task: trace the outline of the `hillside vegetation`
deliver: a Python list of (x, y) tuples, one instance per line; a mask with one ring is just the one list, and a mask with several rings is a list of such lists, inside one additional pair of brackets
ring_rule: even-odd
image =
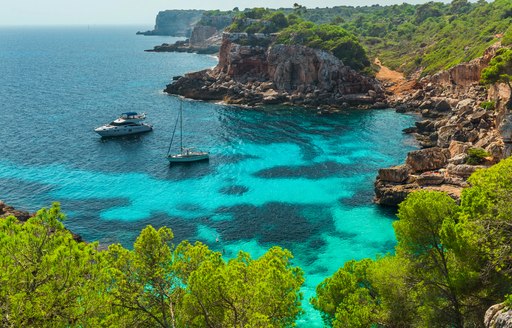
[[(363, 45), (370, 58), (379, 57), (383, 64), (408, 74), (419, 72), (423, 75), (434, 73), (481, 56), (486, 48), (499, 40), (505, 45), (512, 45), (512, 1), (508, 0), (483, 1), (471, 2), (467, 0), (454, 0), (450, 3), (430, 2), (419, 5), (406, 4), (385, 6), (378, 5), (359, 7), (339, 6), (331, 8), (307, 8), (296, 3), (294, 8), (284, 8), (277, 10), (256, 8), (243, 11), (217, 12), (212, 14), (222, 15), (228, 13), (234, 17), (234, 23), (227, 29), (234, 32), (265, 33), (276, 33), (286, 29), (302, 34), (304, 29), (312, 29), (303, 21), (309, 21), (315, 24), (327, 24), (341, 27), (346, 31), (340, 38), (346, 38), (345, 34), (349, 33)], [(317, 46), (330, 51), (329, 46), (315, 43), (311, 46)], [(361, 56), (359, 48), (353, 56)], [(299, 38), (293, 38), (294, 42), (302, 43)], [(357, 66), (367, 62), (364, 58)]]
[(482, 0), (474, 3), (464, 0), (455, 0), (448, 4), (430, 2), (420, 5), (403, 4), (383, 7), (379, 6), (353, 8), (349, 7), (336, 7), (322, 15), (315, 14), (315, 10), (308, 14), (309, 19), (316, 21), (327, 16), (335, 23), (356, 34), (365, 45), (372, 56), (378, 56), (384, 64), (394, 68), (398, 68), (407, 73), (422, 69), (422, 74), (430, 74), (470, 60), (482, 55), (483, 51), (492, 44), (503, 38), (504, 43), (510, 43), (512, 18), (512, 2), (508, 0), (498, 0), (488, 3)]
[(296, 45), (304, 45), (313, 48), (328, 51), (341, 60), (347, 65), (357, 70), (364, 70), (370, 66), (370, 61), (363, 46), (360, 43), (354, 34), (339, 26), (331, 24), (316, 24), (301, 18), (302, 11), (298, 11), (287, 14), (282, 11), (277, 11), (261, 8), (255, 8), (238, 14), (231, 25), (227, 27), (226, 31), (237, 33), (241, 32), (250, 33), (278, 34), (275, 43), (279, 44)]

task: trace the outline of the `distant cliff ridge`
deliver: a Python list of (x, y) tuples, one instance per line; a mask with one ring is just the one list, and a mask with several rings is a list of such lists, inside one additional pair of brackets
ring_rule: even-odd
[(142, 32), (137, 32), (137, 34), (148, 35), (182, 36), (189, 37), (194, 25), (201, 20), (204, 10), (166, 10), (164, 11), (160, 11), (157, 16), (154, 30)]

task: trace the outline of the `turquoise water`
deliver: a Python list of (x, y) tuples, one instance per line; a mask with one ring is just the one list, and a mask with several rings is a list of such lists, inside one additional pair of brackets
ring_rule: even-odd
[[(143, 227), (148, 224), (172, 227), (177, 241), (185, 239), (202, 241), (230, 257), (242, 249), (257, 257), (273, 245), (285, 246), (295, 254), (295, 263), (305, 270), (307, 279), (304, 287), (306, 314), (299, 324), (305, 327), (322, 326), (319, 315), (308, 306), (306, 300), (313, 295), (315, 286), (347, 261), (392, 251), (395, 241), (392, 228), (393, 212), (372, 205), (373, 183), (378, 168), (401, 163), (407, 151), (415, 147), (414, 140), (401, 134), (401, 129), (413, 124), (415, 117), (397, 114), (393, 110), (354, 111), (325, 115), (299, 108), (268, 107), (261, 109), (249, 109), (192, 101), (184, 101), (184, 136), (186, 143), (212, 152), (209, 162), (170, 166), (165, 158), (180, 101), (160, 91), (174, 76), (216, 65), (215, 57), (190, 54), (142, 52), (154, 45), (177, 40), (169, 37), (140, 37), (133, 33), (141, 27), (77, 27), (73, 28), (0, 28), (0, 112), (4, 123), (0, 133), (0, 199), (15, 206), (33, 211), (58, 200), (68, 215), (67, 226), (88, 240), (98, 240), (102, 243), (120, 242), (129, 248)], [(117, 139), (101, 139), (92, 129), (115, 118), (120, 112), (146, 111), (155, 131), (147, 134)]]

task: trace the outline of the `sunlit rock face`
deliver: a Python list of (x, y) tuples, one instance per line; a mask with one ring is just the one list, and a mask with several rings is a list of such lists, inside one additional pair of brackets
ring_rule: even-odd
[(343, 64), (340, 60), (328, 52), (297, 45), (273, 45), (273, 35), (238, 33), (224, 33), (219, 53), (219, 63), (215, 68), (198, 73), (188, 74), (166, 88), (166, 92), (192, 98), (206, 100), (223, 100), (229, 103), (252, 105), (276, 103), (286, 103), (305, 106), (314, 106), (343, 107), (363, 105), (369, 107), (378, 104), (385, 107), (385, 98), (380, 83), (373, 78), (364, 75)]

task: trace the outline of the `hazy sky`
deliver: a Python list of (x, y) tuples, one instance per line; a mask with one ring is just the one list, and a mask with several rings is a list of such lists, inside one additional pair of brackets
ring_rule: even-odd
[(270, 8), (291, 7), (296, 2), (307, 7), (330, 7), (340, 5), (361, 6), (375, 4), (386, 5), (406, 2), (415, 4), (428, 2), (429, 0), (327, 0), (320, 1), (306, 0), (301, 1), (269, 0), (244, 1), (226, 0), (217, 2), (200, 0), (175, 1), (171, 0), (46, 0), (0, 0), (0, 25), (73, 25), (134, 24), (145, 26), (153, 26), (158, 11), (169, 9), (216, 9), (227, 10), (236, 7), (243, 9), (247, 7), (266, 7)]

